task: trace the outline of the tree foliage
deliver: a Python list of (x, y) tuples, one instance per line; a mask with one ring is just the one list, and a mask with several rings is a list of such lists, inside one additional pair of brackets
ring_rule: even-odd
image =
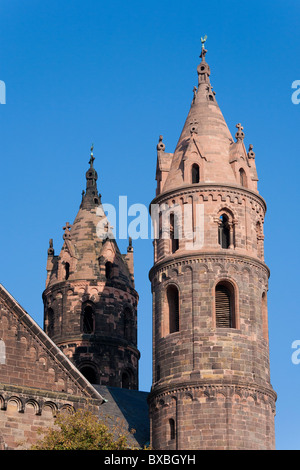
[(112, 423), (108, 423), (108, 418), (101, 420), (88, 411), (80, 410), (72, 414), (59, 414), (55, 419), (54, 426), (46, 431), (43, 430), (43, 437), (30, 449), (35, 450), (125, 450), (131, 447), (128, 442), (130, 434), (119, 422)]

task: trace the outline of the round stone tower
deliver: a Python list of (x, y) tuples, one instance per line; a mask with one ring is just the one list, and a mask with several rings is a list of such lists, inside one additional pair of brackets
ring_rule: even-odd
[(257, 189), (257, 177), (253, 147), (245, 148), (243, 127), (238, 123), (234, 141), (223, 117), (210, 83), (210, 69), (205, 59), (206, 51), (203, 44), (200, 64), (197, 69), (198, 80), (190, 110), (174, 153), (166, 153), (161, 135), (157, 147), (156, 196), (151, 205), (151, 216), (155, 227), (154, 264), (149, 274), (153, 292), (153, 383), (149, 399), (151, 426), (151, 444), (154, 449), (213, 449), (233, 450), (274, 448), (274, 419), (276, 395), (270, 383), (267, 300), (269, 270), (264, 261), (264, 243), (263, 228), (266, 206)]
[(130, 240), (126, 255), (121, 254), (112, 233), (101, 204), (101, 197), (97, 189), (97, 173), (94, 167), (93, 149), (92, 149), (89, 169), (86, 174), (86, 190), (82, 194), (82, 200), (79, 211), (72, 226), (67, 222), (64, 228), (63, 245), (60, 253), (57, 257), (54, 252), (52, 239), (48, 251), (46, 290), (43, 292), (44, 312), (44, 329), (49, 336), (74, 363), (84, 376), (92, 383), (132, 389), (138, 389), (138, 362), (140, 354), (137, 348), (137, 312), (138, 296), (134, 284), (133, 259), (133, 248)]

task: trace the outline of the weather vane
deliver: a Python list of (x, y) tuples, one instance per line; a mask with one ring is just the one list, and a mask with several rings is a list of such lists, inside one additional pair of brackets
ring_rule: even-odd
[(93, 155), (94, 144), (92, 144), (91, 149), (91, 154), (89, 164), (90, 162), (91, 168), (93, 165), (93, 163), (95, 159)]
[(207, 39), (207, 35), (205, 35), (203, 39), (201, 36), (202, 49), (204, 49), (204, 46)]

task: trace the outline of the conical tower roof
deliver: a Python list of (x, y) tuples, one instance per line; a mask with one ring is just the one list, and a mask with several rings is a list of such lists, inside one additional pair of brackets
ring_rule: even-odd
[(209, 183), (236, 183), (236, 178), (230, 164), (230, 160), (231, 146), (234, 145), (234, 141), (218, 104), (210, 82), (210, 68), (205, 58), (207, 52), (202, 43), (201, 62), (197, 67), (198, 79), (198, 88), (194, 86), (194, 97), (186, 120), (175, 150), (167, 179), (164, 186), (163, 191), (168, 191), (185, 184), (184, 171), (184, 167), (188, 160), (192, 161), (198, 153), (198, 159), (205, 161), (205, 170), (200, 182)]
[(54, 252), (52, 240), (50, 240), (50, 247), (48, 251), (48, 260), (47, 269), (48, 273), (47, 286), (65, 280), (99, 280), (101, 277), (101, 263), (107, 256), (108, 251), (112, 254), (114, 264), (118, 265), (120, 270), (129, 280), (133, 281), (132, 263), (131, 260), (133, 250), (130, 242), (127, 255), (122, 255), (120, 252), (109, 222), (107, 218), (101, 202), (101, 194), (98, 193), (97, 184), (98, 176), (94, 166), (93, 147), (91, 147), (90, 166), (86, 173), (86, 190), (82, 192), (82, 199), (79, 210), (72, 225), (67, 222), (63, 228), (64, 230), (63, 238), (64, 242), (61, 250), (59, 256), (54, 256)]
[(93, 278), (98, 274), (94, 271), (98, 264), (97, 260), (101, 253), (103, 242), (103, 237), (99, 236), (99, 228), (103, 228), (103, 220), (105, 217), (101, 202), (101, 196), (98, 192), (97, 185), (98, 176), (94, 166), (93, 146), (91, 146), (90, 167), (86, 173), (86, 191), (82, 191), (82, 201), (78, 212), (72, 226), (69, 231), (64, 234), (65, 244), (67, 239), (72, 248), (77, 261), (76, 264), (76, 271), (72, 274), (77, 278)]

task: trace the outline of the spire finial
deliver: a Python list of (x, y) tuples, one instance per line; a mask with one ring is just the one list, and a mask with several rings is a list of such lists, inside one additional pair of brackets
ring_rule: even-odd
[(50, 239), (49, 241), (48, 256), (54, 256), (53, 240), (54, 239)]
[(197, 69), (198, 77), (198, 90), (201, 83), (209, 83), (210, 69), (208, 65), (205, 60), (205, 56), (207, 52), (205, 48), (205, 43), (207, 39), (207, 38), (206, 34), (203, 39), (201, 36), (201, 41), (202, 45), (200, 57), (203, 61), (198, 65)]
[(255, 152), (253, 150), (253, 145), (251, 144), (250, 143), (249, 148), (247, 156), (248, 154), (248, 158), (252, 158), (255, 159)]
[(66, 239), (70, 239), (71, 235), (70, 232), (70, 228), (72, 227), (69, 222), (66, 222), (65, 226), (63, 228), (64, 232), (63, 237), (64, 241)]
[(131, 252), (133, 251), (132, 238), (133, 237), (129, 237), (129, 242), (127, 250), (127, 252)]
[(201, 36), (202, 49), (204, 49), (204, 46), (207, 39), (207, 35), (205, 35), (203, 39)]
[(92, 144), (91, 149), (91, 153), (89, 163), (91, 168), (93, 167), (93, 163), (95, 159), (93, 155), (94, 144)]
[(90, 166), (86, 173), (86, 181), (87, 179), (86, 188), (86, 192), (84, 196), (83, 195), (83, 199), (82, 203), (85, 203), (86, 206), (87, 202), (92, 203), (92, 207), (95, 204), (99, 204), (98, 193), (97, 188), (97, 184), (96, 184), (98, 177), (97, 173), (93, 165), (95, 159), (93, 153), (94, 146), (92, 143), (91, 150), (90, 158), (89, 162)]
[(235, 136), (237, 140), (238, 141), (242, 141), (244, 140), (244, 136), (245, 136), (243, 131), (243, 127), (239, 122), (236, 126), (236, 127), (238, 130), (235, 135)]
[(165, 144), (163, 142), (163, 137), (161, 134), (159, 137), (159, 141), (157, 145), (157, 150), (160, 151), (165, 151)]
[(202, 43), (200, 58), (201, 56), (202, 61), (205, 61), (205, 56), (207, 52), (207, 50), (205, 48), (205, 43), (207, 39), (207, 35), (205, 35), (203, 39), (201, 36), (201, 45)]

